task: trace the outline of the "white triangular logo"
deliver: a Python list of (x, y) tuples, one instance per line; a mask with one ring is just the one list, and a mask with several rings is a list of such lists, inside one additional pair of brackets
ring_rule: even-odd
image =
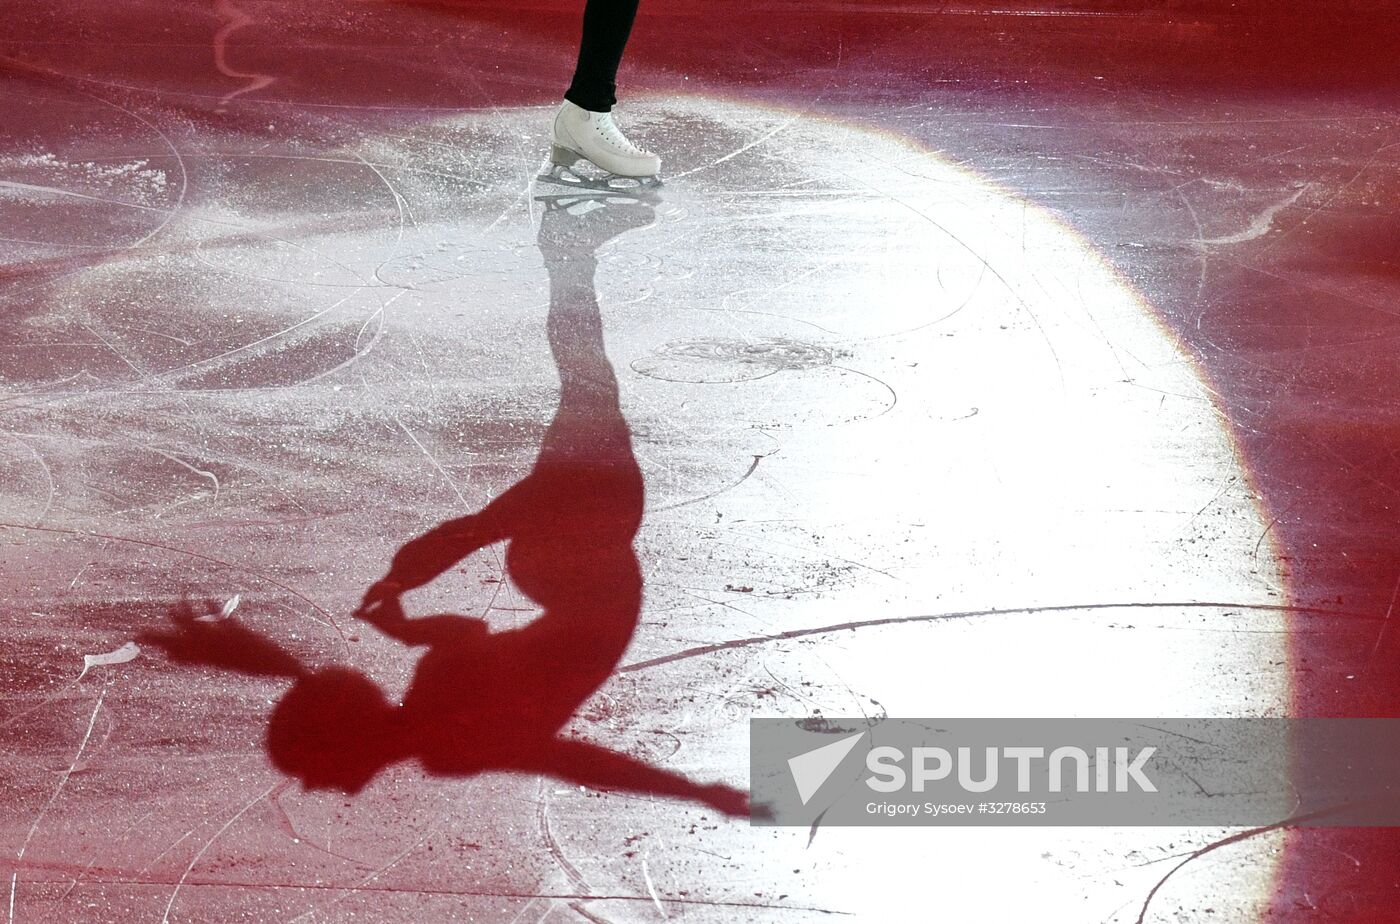
[(789, 767), (803, 805), (807, 804), (866, 733), (861, 732), (789, 759)]

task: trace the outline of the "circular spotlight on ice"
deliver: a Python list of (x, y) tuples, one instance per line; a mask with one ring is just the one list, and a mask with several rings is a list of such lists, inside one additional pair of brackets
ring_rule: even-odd
[[(1288, 702), (1286, 637), (1279, 578), (1252, 487), (1199, 369), (1138, 295), (1088, 243), (1049, 213), (933, 153), (877, 131), (786, 111), (708, 100), (658, 100), (628, 113), (649, 146), (668, 153), (670, 220), (622, 244), (604, 273), (614, 361), (630, 370), (631, 413), (652, 463), (654, 576), (650, 601), (668, 624), (637, 643), (637, 662), (699, 647), (721, 648), (636, 672), (657, 692), (702, 685), (710, 705), (676, 711), (681, 726), (734, 740), (727, 723), (753, 715), (1038, 716), (1280, 715)], [(1132, 920), (1167, 865), (1152, 862), (1209, 842), (1219, 831), (853, 830), (789, 831), (772, 845), (774, 870), (804, 869), (775, 889), (869, 919)], [(1259, 913), (1269, 895), (1279, 836), (1241, 844), (1185, 866), (1154, 900), (1159, 909), (1211, 906), (1238, 920)], [(832, 632), (724, 648), (738, 639), (825, 626)], [(878, 625), (886, 619), (982, 612), (979, 616)]]
[[(576, 720), (577, 734), (699, 779), (747, 779), (746, 719), (757, 716), (1215, 716), (1280, 714), (1289, 699), (1281, 583), (1248, 477), (1195, 363), (1094, 248), (1045, 211), (933, 153), (881, 132), (802, 113), (720, 99), (654, 98), (620, 113), (628, 131), (667, 159), (658, 221), (603, 248), (597, 278), (605, 338), (649, 495), (639, 546), (647, 603), (628, 663)], [(22, 425), (47, 436), (55, 472), (114, 471), (159, 521), (164, 546), (206, 548), (217, 526), (221, 552), (256, 574), (292, 574), (303, 598), (354, 603), (398, 538), (482, 504), (528, 473), (558, 396), (532, 182), (546, 151), (547, 109), (476, 114), (365, 131), (348, 144), (341, 126), (307, 122), (304, 139), (193, 138), (128, 172), (89, 171), (76, 153), (35, 158), (0, 206), (21, 217), (56, 208), (105, 236), (76, 258), (36, 233), (28, 245), (63, 271), (26, 296), (24, 322), (64, 346), (11, 376), (19, 384), (82, 383)], [(312, 856), (336, 883), (391, 867), (382, 884), (420, 895), (463, 878), (462, 850), (404, 853), (431, 803), (436, 842), (526, 851), (531, 862), (490, 854), (498, 893), (624, 896), (576, 901), (613, 921), (677, 901), (698, 920), (731, 920), (751, 905), (849, 912), (861, 920), (1129, 921), (1175, 858), (1220, 836), (1220, 830), (1082, 829), (763, 830), (705, 820), (693, 806), (500, 776), (464, 783), (403, 775), (369, 790), (344, 812), (292, 806), (358, 841), (353, 862)], [(1167, 912), (1211, 907), (1222, 920), (1250, 919), (1266, 902), (1280, 837), (1271, 834), (1212, 852), (1177, 872), (1155, 900)], [(532, 617), (487, 555), (421, 605), (488, 614), (497, 629)], [(189, 562), (123, 549), (104, 553), (129, 594), (188, 578)], [(84, 529), (131, 529), (125, 499), (61, 484)], [(200, 503), (186, 482), (211, 446), (230, 513)], [(290, 598), (286, 618), (312, 644), (343, 657), (341, 637)], [(308, 847), (267, 836), (250, 820), (251, 841), (269, 866), (306, 864)], [(208, 813), (177, 767), (161, 779), (190, 814)], [(70, 581), (79, 552), (55, 547), (47, 572)], [(371, 919), (388, 913), (368, 889), (343, 899)], [(255, 725), (267, 701), (248, 694), (237, 713)], [(219, 737), (204, 757), (248, 752)]]

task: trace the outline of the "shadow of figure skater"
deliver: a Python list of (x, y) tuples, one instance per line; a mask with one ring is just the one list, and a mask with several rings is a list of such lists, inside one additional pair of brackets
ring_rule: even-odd
[[(273, 763), (308, 787), (358, 792), (384, 767), (413, 758), (434, 775), (465, 776), (492, 770), (549, 775), (588, 786), (697, 800), (731, 816), (749, 815), (747, 793), (724, 785), (705, 785), (624, 754), (560, 733), (582, 704), (608, 680), (624, 654), (639, 623), (643, 582), (633, 545), (643, 512), (643, 480), (619, 404), (617, 379), (605, 352), (594, 280), (598, 246), (620, 234), (654, 221), (653, 202), (633, 195), (569, 195), (541, 199), (547, 207), (538, 239), (551, 282), (548, 339), (560, 376), (560, 402), (530, 474), (477, 513), (442, 523), (399, 549), (387, 574), (367, 591), (355, 615), (406, 646), (425, 648), (401, 705), (393, 705), (367, 676), (343, 666), (311, 670), (276, 644), (231, 620), (204, 621), (185, 609), (172, 632), (147, 633), (144, 640), (164, 647), (173, 660), (209, 664), (249, 674), (293, 678), (294, 685), (272, 711), (266, 743)], [(407, 618), (399, 596), (434, 579), (474, 552), (501, 540), (507, 542), (506, 569), (514, 584), (541, 607), (543, 614), (522, 628), (492, 633), (481, 619), (449, 614)]]

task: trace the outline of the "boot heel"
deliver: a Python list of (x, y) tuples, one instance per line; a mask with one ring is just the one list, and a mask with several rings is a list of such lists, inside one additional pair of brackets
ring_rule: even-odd
[(579, 161), (584, 159), (582, 155), (565, 147), (556, 144), (551, 146), (551, 162), (555, 165), (567, 168), (572, 167)]

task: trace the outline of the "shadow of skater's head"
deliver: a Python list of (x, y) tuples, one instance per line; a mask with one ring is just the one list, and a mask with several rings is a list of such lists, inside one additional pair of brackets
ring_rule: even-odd
[(283, 772), (300, 780), (305, 790), (330, 789), (353, 794), (363, 789), (379, 771), (400, 757), (395, 711), (378, 687), (359, 672), (344, 667), (327, 668), (303, 676), (279, 702), (271, 715), (267, 733), (267, 750), (274, 765)]

